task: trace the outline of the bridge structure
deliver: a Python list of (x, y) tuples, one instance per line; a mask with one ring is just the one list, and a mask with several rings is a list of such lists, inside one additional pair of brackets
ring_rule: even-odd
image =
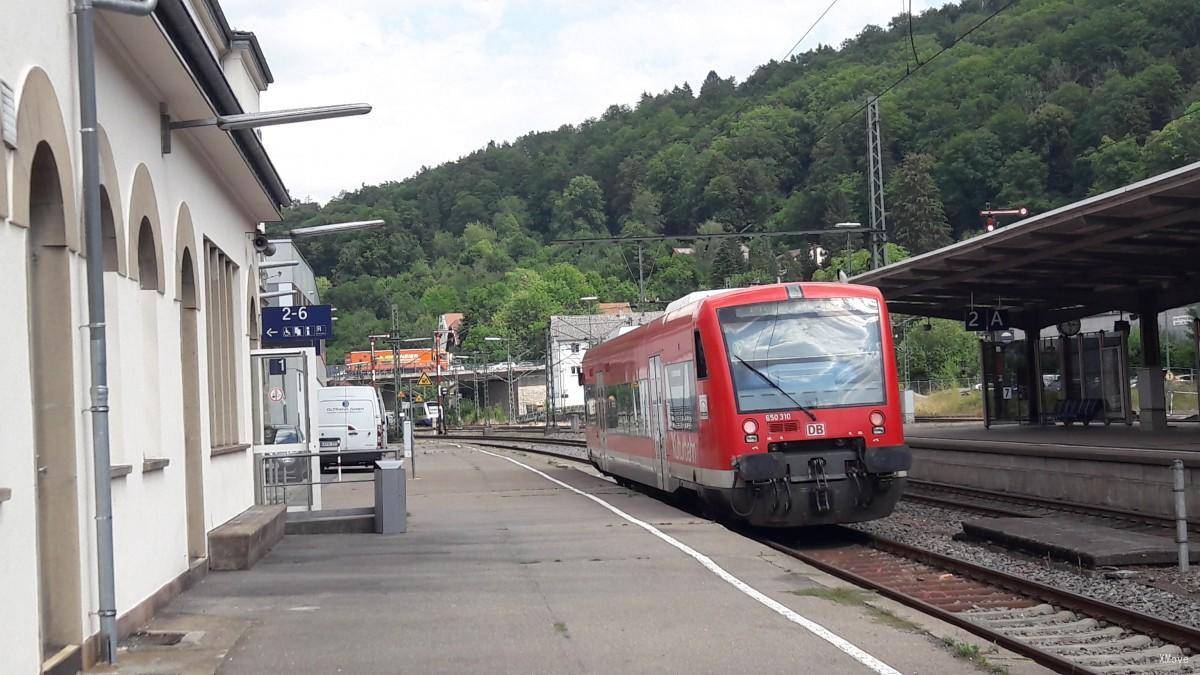
[[(442, 369), (440, 377), (448, 408), (457, 408), (462, 401), (471, 401), (475, 409), (498, 408), (511, 420), (543, 412), (545, 405), (546, 362), (542, 361), (513, 361), (474, 365), (452, 364)], [(401, 398), (412, 401), (427, 397), (432, 398), (438, 384), (438, 374), (427, 367), (405, 367), (393, 368), (392, 363), (376, 363), (374, 369), (367, 363), (335, 364), (327, 367), (327, 380), (329, 385), (371, 385), (379, 389), (388, 408), (394, 409), (397, 388), (401, 393)]]

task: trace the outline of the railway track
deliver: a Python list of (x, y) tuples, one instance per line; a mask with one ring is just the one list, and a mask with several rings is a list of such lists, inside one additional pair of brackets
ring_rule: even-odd
[(848, 528), (835, 528), (840, 539), (836, 545), (797, 545), (772, 534), (752, 534), (759, 542), (838, 577), (964, 629), (1056, 671), (1067, 673), (1197, 673), (1188, 656), (1200, 652), (1200, 630), (943, 555)]
[[(805, 543), (792, 534), (758, 530), (742, 532), (763, 544), (838, 577), (964, 629), (1053, 670), (1065, 673), (1200, 673), (1200, 663), (1192, 665), (1191, 654), (1200, 655), (1200, 631), (1192, 627), (1111, 604), (910, 545), (844, 527), (825, 530), (837, 534), (832, 544), (827, 536), (818, 544)], [(505, 449), (541, 454), (572, 461), (586, 462), (585, 442), (578, 439), (513, 437), (490, 435), (450, 434), (439, 438)], [(981, 502), (977, 508), (1033, 516), (1028, 510), (1041, 505), (988, 506)], [(1117, 512), (1126, 518), (1139, 515)]]

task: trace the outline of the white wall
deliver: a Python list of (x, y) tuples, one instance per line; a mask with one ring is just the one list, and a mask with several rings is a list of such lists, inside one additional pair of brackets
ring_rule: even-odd
[[(578, 382), (578, 374), (573, 372), (573, 368), (581, 367), (588, 344), (584, 341), (554, 341), (552, 355), (555, 401), (555, 407), (560, 408), (575, 406), (582, 406), (584, 402), (584, 389)], [(573, 342), (580, 345), (578, 352), (573, 352), (571, 346)]]
[[(183, 134), (176, 137), (172, 154), (160, 154), (157, 111), (163, 95), (101, 40), (98, 51), (99, 118), (112, 146), (119, 185), (109, 191), (114, 210), (122, 211), (126, 251), (137, 236), (138, 222), (128, 222), (133, 176), (138, 164), (145, 164), (152, 179), (158, 210), (165, 293), (140, 289), (137, 282), (114, 272), (105, 274), (109, 322), (113, 463), (133, 465), (132, 474), (112, 481), (118, 613), (127, 611), (187, 570), (182, 390), (177, 283), (176, 218), (182, 203), (189, 205), (196, 237), (193, 252), (203, 313), (208, 309), (204, 301), (203, 238), (208, 237), (238, 264), (234, 334), (239, 338), (238, 372), (241, 440), (250, 441), (249, 343), (246, 333), (247, 293), (254, 253), (246, 234), (254, 226), (254, 215), (235, 195), (233, 183), (254, 178), (219, 174)], [(5, 654), (5, 672), (34, 672), (40, 663), (34, 449), (27, 297), (26, 229), (0, 220), (0, 277), (7, 287), (0, 295), (0, 313), (12, 328), (12, 337), (0, 352), (0, 372), (5, 373), (5, 387), (0, 388), (0, 425), (6, 440), (0, 447), (0, 487), (12, 488), (12, 499), (0, 504), (0, 604), (9, 618), (0, 634), (0, 653)], [(19, 103), (26, 74), (34, 65), (46, 71), (56, 92), (66, 130), (70, 157), (56, 156), (56, 161), (74, 168), (73, 194), (78, 214), (80, 161), (71, 0), (6, 0), (4, 14), (21, 20), (0, 21), (0, 77), (15, 88)], [(75, 332), (74, 357), (79, 513), (83, 605), (78, 610), (89, 635), (97, 630), (96, 601), (94, 505), (88, 401), (88, 348), (86, 331)], [(206, 335), (202, 313), (199, 328), (202, 446), (204, 453), (207, 528), (220, 525), (253, 503), (252, 459), (249, 451), (209, 459)], [(72, 319), (76, 326), (86, 324), (85, 259), (74, 254), (71, 266)], [(164, 470), (142, 474), (143, 459), (166, 458), (171, 461)], [(13, 154), (0, 148), (0, 160), (12, 164)], [(128, 267), (136, 270), (137, 260), (130, 256)]]

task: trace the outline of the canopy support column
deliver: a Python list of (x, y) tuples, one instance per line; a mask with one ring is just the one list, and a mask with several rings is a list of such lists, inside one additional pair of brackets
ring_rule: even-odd
[(1043, 421), (1041, 417), (1042, 397), (1042, 381), (1040, 363), (1040, 341), (1041, 327), (1035, 313), (1029, 313), (1022, 323), (1021, 328), (1025, 334), (1024, 349), (1025, 347), (1026, 375), (1025, 389), (1027, 393), (1027, 399), (1028, 419), (1030, 424), (1039, 424)]
[(1147, 296), (1139, 303), (1140, 327), (1143, 357), (1143, 368), (1139, 369), (1137, 377), (1139, 398), (1140, 429), (1144, 431), (1161, 431), (1167, 428), (1164, 372), (1161, 366), (1161, 344), (1158, 320), (1159, 309), (1153, 296)]

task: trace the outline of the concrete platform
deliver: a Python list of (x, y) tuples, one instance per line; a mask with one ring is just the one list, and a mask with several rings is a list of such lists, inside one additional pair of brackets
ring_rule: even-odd
[(1076, 426), (1022, 425), (997, 425), (987, 430), (979, 421), (946, 423), (926, 422), (905, 425), (906, 442), (913, 448), (943, 449), (951, 446), (962, 449), (996, 450), (1000, 449), (1018, 453), (1063, 457), (1084, 456), (1095, 459), (1109, 459), (1126, 461), (1131, 458), (1147, 463), (1162, 463), (1178, 457), (1191, 465), (1200, 466), (1200, 423), (1178, 423), (1161, 432), (1140, 431), (1136, 426), (1094, 424), (1089, 427)]
[(1123, 426), (1061, 427), (1001, 426), (985, 429), (980, 422), (958, 423), (923, 423), (906, 425), (906, 442), (912, 450), (913, 463), (909, 474), (910, 480), (923, 480), (1108, 508), (1168, 518), (1174, 517), (1171, 462), (1177, 458), (1184, 463), (1189, 513), (1200, 513), (1200, 449), (1200, 425), (1182, 423), (1161, 433), (1144, 432)]
[[(252, 570), (234, 575), (212, 575), (176, 600), (160, 616), (174, 631), (188, 631), (189, 616), (206, 622), (225, 617), (235, 626), (250, 625), (231, 650), (215, 654), (211, 664), (223, 673), (300, 672), (535, 672), (870, 672), (863, 663), (739, 589), (666, 541), (587, 498), (510, 462), (474, 449), (429, 441), (418, 445), (418, 479), (409, 481), (409, 532), (401, 535), (348, 534), (287, 537)], [(606, 502), (691, 547), (768, 598), (818, 624), (902, 673), (964, 673), (980, 667), (955, 656), (954, 644), (975, 644), (987, 661), (1012, 673), (1045, 672), (1030, 662), (872, 594), (849, 590), (823, 573), (714, 524), (557, 460), (512, 452), (513, 457)], [(155, 667), (168, 667), (156, 656)]]
[[(1046, 518), (996, 518), (962, 521), (963, 534), (969, 537), (991, 541), (1022, 550), (1049, 556), (1090, 567), (1156, 564), (1173, 564), (1177, 562), (1177, 546), (1171, 538), (1100, 526), (1069, 518), (1050, 517)], [(1200, 549), (1193, 546), (1189, 557), (1194, 561), (1200, 559)]]

